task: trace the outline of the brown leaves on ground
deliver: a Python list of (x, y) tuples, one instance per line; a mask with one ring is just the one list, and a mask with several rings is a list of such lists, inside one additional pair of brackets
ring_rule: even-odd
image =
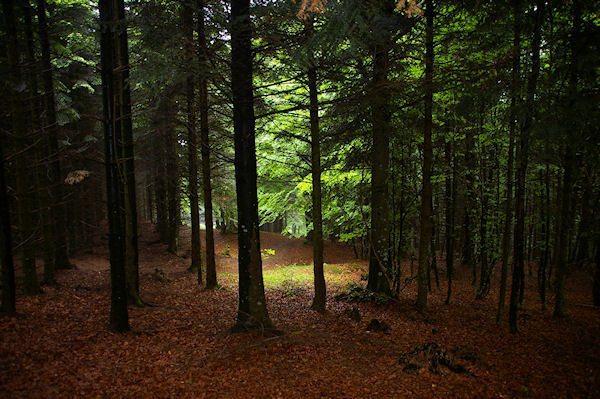
[[(571, 319), (554, 321), (549, 310), (541, 312), (532, 277), (527, 291), (520, 335), (509, 335), (507, 325), (497, 326), (494, 321), (497, 292), (493, 290), (486, 300), (477, 300), (468, 275), (459, 273), (452, 304), (444, 306), (445, 290), (433, 290), (426, 317), (414, 311), (415, 284), (408, 286), (398, 302), (389, 305), (351, 304), (333, 299), (335, 289), (330, 287), (327, 312), (310, 311), (311, 291), (302, 290), (292, 298), (275, 289), (266, 291), (270, 315), (277, 327), (286, 331), (282, 337), (264, 337), (258, 332), (230, 334), (238, 306), (235, 285), (208, 292), (196, 284), (196, 275), (185, 271), (190, 261), (167, 253), (162, 244), (147, 245), (151, 240), (147, 226), (141, 245), (141, 296), (156, 307), (130, 308), (131, 331), (121, 335), (108, 332), (109, 274), (105, 248), (73, 260), (80, 268), (59, 272), (59, 288), (45, 287), (45, 295), (18, 298), (18, 316), (0, 318), (0, 397), (79, 397), (276, 398), (457, 397), (600, 397), (600, 315), (590, 304), (591, 283), (588, 275), (575, 273), (570, 280)], [(293, 255), (301, 262), (312, 249), (299, 241), (280, 238), (269, 234), (261, 236), (263, 247), (276, 250), (266, 267)], [(413, 373), (404, 370), (409, 362), (449, 362), (442, 357), (451, 355), (454, 363), (466, 367), (467, 373), (450, 372), (448, 368), (421, 367)], [(325, 254), (326, 262), (343, 263), (352, 258), (351, 250), (328, 243)], [(389, 325), (387, 333), (366, 331), (367, 324), (374, 318)], [(233, 251), (235, 236), (217, 236), (218, 251), (229, 242)], [(164, 271), (170, 283), (151, 278), (155, 268)], [(360, 311), (361, 321), (351, 320), (348, 316), (354, 306)], [(220, 271), (232, 268), (228, 261), (218, 257)]]

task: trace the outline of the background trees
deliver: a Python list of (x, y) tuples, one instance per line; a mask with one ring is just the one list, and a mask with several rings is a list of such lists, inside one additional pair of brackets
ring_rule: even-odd
[[(510, 327), (516, 331), (525, 280), (536, 279), (543, 305), (556, 289), (556, 316), (566, 315), (564, 289), (570, 266), (588, 268), (597, 255), (598, 147), (598, 22), (591, 2), (500, 3), (428, 2), (422, 11), (415, 2), (306, 1), (299, 4), (283, 1), (264, 1), (241, 7), (254, 31), (251, 40), (242, 26), (243, 45), (235, 40), (239, 26), (230, 24), (228, 2), (128, 1), (127, 30), (122, 29), (120, 40), (129, 41), (130, 57), (120, 51), (116, 67), (124, 94), (128, 85), (132, 98), (119, 97), (115, 118), (123, 132), (118, 154), (123, 173), (130, 297), (141, 303), (135, 269), (135, 217), (155, 223), (159, 236), (172, 253), (182, 255), (178, 234), (182, 223), (193, 225), (192, 265), (200, 265), (200, 226), (206, 230), (206, 285), (216, 287), (213, 223), (225, 233), (238, 230), (255, 287), (247, 293), (261, 303), (258, 226), (293, 236), (307, 236), (315, 251), (316, 307), (324, 307), (325, 287), (321, 280), (320, 237), (344, 242), (370, 264), (367, 289), (398, 296), (419, 276), (419, 306), (425, 309), (427, 290), (438, 288), (429, 282), (438, 270), (448, 279), (448, 300), (450, 304), (453, 271), (469, 268), (476, 295), (483, 300), (496, 289), (500, 269), (498, 320), (502, 320), (506, 283), (513, 264)], [(99, 55), (95, 10), (86, 1), (36, 1), (35, 10), (5, 0), (1, 73), (8, 96), (2, 99), (3, 144), (9, 210), (15, 227), (13, 249), (21, 255), (17, 267), (26, 294), (39, 292), (34, 249), (43, 248), (44, 282), (52, 283), (54, 270), (69, 266), (69, 254), (92, 247), (104, 220), (102, 176)], [(254, 177), (251, 158), (255, 146), (257, 169)], [(202, 179), (195, 172), (201, 155)], [(202, 186), (203, 202), (193, 189)], [(234, 186), (235, 177), (250, 184)], [(267, 323), (266, 309), (259, 318)], [(411, 266), (417, 260), (418, 274)]]

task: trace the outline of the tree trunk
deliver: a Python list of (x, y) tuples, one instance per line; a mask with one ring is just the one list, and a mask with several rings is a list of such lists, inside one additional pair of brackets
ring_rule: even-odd
[[(0, 247), (1, 277), (0, 281), (2, 294), (2, 302), (0, 308), (0, 312), (7, 314), (11, 314), (16, 312), (15, 302), (15, 275), (12, 250), (11, 223), (10, 224), (9, 202), (4, 171), (3, 139), (0, 137)], [(3, 9), (6, 16), (6, 1), (3, 1)]]
[(125, 268), (125, 232), (123, 208), (124, 198), (124, 191), (123, 182), (120, 176), (118, 154), (121, 137), (116, 134), (115, 127), (117, 121), (114, 111), (116, 107), (115, 98), (118, 94), (113, 73), (118, 63), (114, 48), (118, 46), (118, 38), (112, 28), (117, 17), (116, 0), (99, 0), (101, 43), (101, 62), (104, 136), (107, 191), (107, 214), (109, 225), (109, 248), (110, 254), (111, 290), (110, 329), (117, 332), (122, 332), (129, 329), (127, 302), (127, 294)]
[(235, 170), (238, 217), (239, 306), (236, 323), (232, 331), (243, 331), (249, 329), (273, 329), (273, 324), (269, 317), (265, 298), (260, 249), (257, 186), (257, 178), (255, 140), (255, 124), (253, 104), (253, 92), (252, 51), (251, 42), (252, 30), (249, 12), (251, 0), (231, 0), (231, 55), (234, 132), (235, 154)]
[(49, 193), (51, 200), (51, 215), (54, 241), (54, 269), (68, 269), (72, 267), (69, 261), (67, 249), (65, 214), (65, 206), (63, 202), (63, 194), (62, 177), (58, 142), (55, 99), (54, 94), (53, 77), (46, 11), (46, 0), (37, 0), (37, 12), (41, 50), (42, 72), (44, 95), (44, 114), (45, 120), (43, 132), (47, 137), (50, 166), (47, 169), (47, 183), (50, 188)]
[(456, 155), (453, 155), (452, 147), (450, 142), (446, 142), (446, 159), (448, 166), (452, 165), (452, 179), (447, 178), (446, 183), (446, 238), (447, 242), (446, 259), (448, 286), (447, 295), (445, 303), (450, 305), (452, 290), (452, 282), (454, 270), (455, 242), (455, 224), (456, 202), (456, 196), (457, 192), (456, 188), (457, 176), (457, 164)]
[(25, 295), (32, 295), (40, 293), (36, 272), (35, 253), (33, 242), (35, 231), (33, 209), (33, 194), (35, 190), (35, 181), (30, 174), (32, 160), (31, 139), (28, 134), (26, 121), (27, 99), (29, 95), (30, 86), (23, 72), (23, 65), (24, 55), (20, 48), (16, 25), (17, 18), (15, 14), (16, 8), (12, 0), (3, 0), (3, 7), (7, 40), (7, 57), (9, 72), (10, 91), (9, 95), (10, 109), (13, 135), (17, 154), (15, 162), (16, 174), (16, 198), (19, 238), (21, 242), (21, 253), (24, 289)]
[[(567, 292), (567, 279), (569, 272), (568, 256), (569, 252), (569, 232), (572, 220), (572, 191), (576, 177), (576, 152), (574, 146), (570, 141), (569, 134), (565, 134), (565, 148), (564, 171), (561, 200), (561, 208), (559, 221), (560, 225), (560, 231), (557, 246), (557, 260), (556, 293), (554, 313), (554, 318), (563, 318), (567, 316), (567, 300), (566, 296)], [(571, 41), (571, 60), (568, 90), (571, 105), (573, 104), (578, 93), (578, 59), (580, 47), (579, 36), (581, 25), (581, 6), (578, 0), (574, 0), (572, 5), (573, 23), (570, 41)], [(569, 132), (576, 131), (576, 125), (577, 121), (571, 121), (568, 125)]]
[(597, 232), (596, 247), (595, 272), (594, 276), (593, 287), (593, 302), (595, 306), (600, 307), (600, 234)]
[(166, 169), (167, 179), (166, 183), (167, 193), (167, 208), (168, 214), (167, 237), (167, 250), (173, 254), (177, 253), (179, 246), (179, 231), (181, 222), (180, 207), (180, 192), (177, 149), (178, 143), (177, 134), (172, 122), (175, 112), (173, 111), (171, 101), (168, 101), (167, 112), (167, 123), (165, 128), (166, 162)]
[(528, 79), (525, 116), (519, 139), (519, 147), (517, 153), (517, 176), (515, 202), (515, 211), (516, 219), (514, 235), (514, 262), (511, 292), (509, 315), (510, 330), (513, 334), (518, 332), (518, 310), (520, 306), (519, 295), (523, 283), (525, 247), (524, 229), (525, 219), (525, 209), (526, 179), (529, 145), (529, 137), (535, 110), (535, 96), (540, 60), (541, 29), (544, 15), (544, 4), (543, 0), (536, 0), (537, 7), (534, 34), (532, 44), (532, 60), (531, 73)]
[[(371, 164), (372, 173), (371, 182), (371, 224), (368, 289), (386, 295), (391, 295), (390, 267), (389, 228), (389, 207), (387, 195), (389, 160), (389, 95), (387, 86), (388, 62), (388, 41), (386, 37), (384, 45), (376, 44), (374, 59), (374, 74), (371, 111), (372, 115), (372, 135)], [(383, 6), (381, 11), (384, 18), (392, 10), (389, 6)], [(379, 32), (380, 35), (388, 35), (384, 32)]]
[[(320, 140), (317, 77), (317, 72), (314, 63), (314, 59), (311, 59), (311, 65), (308, 70), (308, 80), (310, 103), (311, 160), (312, 192), (313, 243), (314, 283), (315, 295), (311, 306), (313, 309), (324, 310), (326, 305), (326, 286), (324, 277), (323, 254), (322, 219), (321, 188)], [(307, 21), (306, 26), (309, 36), (313, 36), (313, 20), (311, 16)]]
[(426, 0), (426, 36), (425, 45), (426, 49), (425, 62), (425, 104), (424, 127), (423, 156), (423, 185), (421, 197), (421, 225), (419, 249), (418, 288), (418, 295), (416, 304), (417, 308), (424, 310), (427, 306), (427, 270), (429, 263), (429, 245), (432, 233), (432, 188), (431, 184), (432, 162), (433, 151), (432, 148), (432, 117), (433, 95), (433, 63), (434, 59), (433, 28), (433, 21), (434, 15), (433, 4), (433, 0)]
[(115, 57), (116, 69), (113, 73), (115, 88), (115, 134), (120, 136), (120, 145), (119, 149), (121, 174), (123, 180), (124, 198), (125, 262), (128, 302), (137, 306), (143, 305), (139, 292), (139, 265), (137, 219), (137, 205), (134, 160), (134, 151), (131, 104), (129, 80), (129, 63), (127, 29), (124, 4), (124, 0), (115, 0), (114, 6), (116, 11), (115, 20)]
[(206, 288), (213, 289), (217, 287), (217, 283), (214, 240), (213, 223), (213, 214), (210, 157), (209, 127), (208, 116), (208, 100), (207, 77), (209, 68), (204, 23), (204, 0), (197, 0), (198, 22), (198, 57), (200, 66), (199, 81), (200, 132), (202, 163), (203, 195), (205, 214), (206, 236)]
[(505, 308), (506, 292), (508, 273), (508, 266), (510, 251), (510, 239), (512, 231), (513, 219), (512, 205), (513, 201), (513, 170), (514, 140), (517, 121), (517, 113), (516, 108), (519, 96), (520, 68), (520, 9), (518, 0), (513, 0), (513, 9), (514, 27), (512, 57), (513, 57), (512, 72), (511, 102), (509, 111), (510, 115), (509, 130), (509, 143), (507, 161), (507, 166), (506, 187), (505, 214), (501, 248), (502, 253), (501, 257), (501, 278), (500, 282), (498, 306), (496, 318), (498, 325), (502, 320)]
[[(196, 116), (194, 95), (195, 95), (194, 79), (191, 72), (187, 70), (186, 86), (187, 120), (188, 174), (188, 192), (190, 204), (191, 232), (191, 264), (188, 270), (197, 272), (197, 278), (198, 284), (202, 284), (202, 252), (200, 230), (199, 197), (198, 194), (198, 167), (197, 162), (198, 158), (196, 128)], [(190, 4), (183, 2), (182, 9), (182, 16), (185, 40), (184, 47), (184, 57), (186, 57), (188, 68), (190, 68), (193, 61), (193, 10)]]

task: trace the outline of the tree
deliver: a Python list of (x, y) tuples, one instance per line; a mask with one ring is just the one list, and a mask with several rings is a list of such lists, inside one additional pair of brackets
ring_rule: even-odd
[(7, 35), (7, 58), (9, 70), (9, 88), (11, 117), (13, 134), (15, 138), (16, 148), (19, 153), (15, 161), (16, 173), (16, 200), (18, 218), (19, 236), (21, 243), (21, 254), (23, 274), (24, 291), (26, 295), (40, 294), (36, 271), (35, 252), (33, 242), (35, 225), (34, 214), (34, 205), (35, 181), (31, 174), (31, 164), (32, 144), (27, 129), (25, 111), (28, 107), (26, 102), (31, 89), (29, 82), (23, 72), (24, 67), (22, 64), (25, 58), (22, 52), (17, 32), (15, 6), (12, 0), (3, 0), (4, 21)]
[(517, 153), (517, 174), (515, 204), (515, 213), (516, 219), (514, 237), (514, 261), (509, 314), (510, 329), (512, 333), (518, 333), (518, 309), (521, 305), (520, 292), (524, 283), (525, 240), (524, 235), (525, 215), (525, 190), (529, 148), (529, 143), (534, 114), (536, 86), (539, 73), (541, 32), (544, 15), (544, 1), (536, 1), (536, 16), (532, 46), (532, 56), (531, 71), (528, 79), (525, 109), (525, 115), (519, 138)]
[(389, 62), (388, 53), (390, 46), (390, 38), (387, 29), (394, 5), (381, 1), (375, 3), (378, 11), (373, 21), (374, 28), (373, 32), (375, 45), (375, 51), (373, 59), (373, 70), (371, 116), (372, 129), (371, 166), (371, 221), (368, 289), (372, 291), (387, 295), (391, 294), (391, 285), (388, 273), (390, 269), (389, 226), (388, 180), (389, 160), (389, 121), (390, 117), (389, 108), (388, 67)]
[(72, 267), (69, 261), (67, 249), (65, 214), (63, 200), (63, 192), (61, 178), (61, 166), (59, 152), (57, 132), (56, 108), (53, 71), (51, 61), (51, 56), (45, 0), (37, 0), (37, 12), (41, 53), (45, 122), (42, 130), (46, 133), (48, 142), (48, 151), (50, 159), (50, 166), (47, 171), (49, 190), (49, 200), (52, 201), (50, 215), (52, 223), (54, 246), (54, 267), (45, 271), (44, 281), (49, 282), (53, 280), (54, 269), (68, 269)]
[(506, 286), (508, 275), (508, 264), (510, 252), (510, 236), (512, 231), (513, 215), (512, 211), (513, 207), (512, 195), (513, 191), (513, 173), (514, 139), (515, 135), (517, 114), (516, 110), (519, 92), (520, 66), (520, 9), (518, 0), (513, 0), (513, 35), (511, 93), (509, 131), (509, 144), (507, 161), (505, 215), (501, 247), (501, 275), (498, 306), (496, 322), (500, 323), (503, 317), (505, 305), (506, 293)]
[[(570, 239), (569, 232), (572, 221), (572, 190), (576, 176), (576, 148), (568, 134), (565, 134), (564, 153), (563, 161), (564, 169), (561, 191), (560, 218), (559, 219), (560, 227), (558, 239), (557, 256), (556, 295), (554, 313), (554, 318), (563, 318), (567, 316), (566, 284), (569, 271), (568, 249)], [(578, 90), (578, 79), (579, 59), (581, 45), (579, 38), (581, 26), (581, 5), (578, 0), (574, 0), (572, 6), (572, 28), (570, 40), (571, 58), (568, 85), (568, 100), (570, 106), (575, 103)], [(576, 130), (578, 126), (575, 120), (569, 119), (564, 128)]]
[[(310, 105), (309, 108), (310, 118), (311, 150), (312, 203), (313, 245), (314, 284), (315, 294), (311, 307), (314, 309), (324, 310), (326, 305), (326, 289), (323, 266), (323, 242), (321, 180), (321, 167), (319, 117), (319, 111), (317, 81), (317, 71), (313, 53), (307, 73), (309, 90)], [(312, 16), (306, 19), (305, 27), (310, 38), (314, 32), (313, 20)]]
[(9, 314), (16, 312), (15, 303), (15, 274), (13, 261), (11, 229), (9, 209), (9, 202), (5, 177), (4, 172), (4, 165), (3, 140), (0, 140), (0, 247), (1, 277), (0, 281), (2, 289), (2, 301), (0, 307), (0, 312)]
[(260, 250), (255, 142), (255, 124), (253, 104), (252, 61), (250, 6), (250, 0), (231, 0), (231, 87), (232, 91), (235, 153), (235, 172), (238, 218), (239, 305), (236, 323), (233, 328), (234, 332), (258, 328), (272, 329), (273, 325), (267, 310), (262, 273), (262, 264)]
[[(198, 278), (198, 283), (202, 284), (202, 252), (200, 232), (200, 223), (198, 189), (198, 171), (197, 160), (198, 156), (197, 145), (195, 99), (195, 88), (193, 74), (188, 70), (186, 80), (186, 107), (187, 121), (186, 126), (187, 130), (188, 168), (188, 187), (190, 206), (191, 230), (191, 264), (189, 270), (197, 272)], [(188, 69), (193, 59), (193, 8), (184, 1), (181, 9), (182, 15), (184, 34), (184, 56), (188, 64)]]
[(204, 22), (205, 17), (204, 8), (204, 0), (197, 0), (198, 57), (200, 68), (200, 72), (198, 77), (199, 85), (200, 137), (201, 144), (202, 166), (203, 199), (205, 212), (206, 244), (206, 287), (210, 289), (215, 289), (217, 285), (213, 223), (213, 213), (211, 175), (210, 146), (209, 135), (209, 123), (208, 114), (209, 110), (208, 101), (208, 85), (207, 78), (209, 66), (208, 61), (208, 53), (206, 43), (206, 36)]
[(418, 294), (416, 306), (422, 310), (426, 308), (427, 304), (427, 271), (429, 268), (429, 249), (432, 233), (432, 222), (431, 218), (432, 210), (432, 193), (431, 180), (432, 158), (432, 117), (433, 95), (433, 64), (434, 60), (433, 27), (434, 10), (432, 0), (426, 0), (425, 19), (426, 17), (426, 27), (425, 84), (425, 100), (424, 130), (423, 153), (423, 185), (421, 197), (421, 228), (419, 244)]
[(117, 332), (122, 332), (129, 329), (127, 302), (125, 243), (125, 232), (123, 208), (124, 200), (124, 182), (120, 167), (119, 152), (121, 144), (122, 136), (118, 134), (115, 128), (117, 121), (115, 97), (123, 93), (118, 93), (119, 86), (115, 80), (114, 72), (119, 62), (117, 49), (120, 44), (117, 27), (118, 17), (124, 9), (123, 0), (99, 0), (101, 43), (101, 65), (103, 108), (103, 119), (107, 193), (107, 214), (109, 225), (109, 243), (111, 278), (111, 294), (110, 329)]

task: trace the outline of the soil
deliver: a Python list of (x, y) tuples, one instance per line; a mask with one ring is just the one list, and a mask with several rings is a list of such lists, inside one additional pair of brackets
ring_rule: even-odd
[[(131, 331), (120, 335), (108, 331), (110, 281), (106, 240), (99, 239), (92, 253), (79, 254), (72, 259), (78, 268), (57, 273), (58, 287), (44, 287), (45, 295), (17, 298), (18, 315), (0, 318), (0, 397), (13, 398), (81, 397), (272, 398), (363, 398), (414, 397), (505, 398), (524, 397), (589, 398), (600, 397), (600, 311), (591, 304), (591, 275), (586, 270), (574, 270), (569, 281), (570, 319), (552, 319), (553, 295), (548, 299), (548, 310), (541, 310), (533, 277), (528, 277), (524, 308), (521, 313), (520, 335), (509, 334), (507, 322), (496, 325), (497, 281), (486, 299), (476, 301), (468, 264), (459, 268), (451, 305), (444, 305), (446, 277), (441, 266), (441, 288), (433, 287), (426, 313), (416, 312), (412, 306), (416, 295), (416, 282), (406, 287), (398, 300), (383, 306), (370, 303), (349, 303), (333, 298), (340, 287), (329, 287), (326, 312), (310, 311), (311, 291), (303, 288), (291, 294), (283, 289), (266, 290), (269, 313), (276, 326), (285, 332), (282, 336), (270, 337), (259, 331), (237, 334), (230, 333), (237, 313), (237, 286), (225, 280), (222, 288), (210, 292), (198, 285), (196, 276), (187, 271), (189, 230), (182, 231), (182, 250), (178, 255), (168, 254), (148, 224), (140, 226), (140, 276), (142, 298), (155, 306), (129, 309)], [(311, 264), (313, 248), (299, 239), (289, 239), (274, 233), (261, 233), (261, 247), (276, 251), (262, 262), (265, 269), (292, 264)], [(353, 266), (350, 278), (360, 284), (360, 274), (366, 272), (366, 262), (354, 259), (352, 248), (328, 241), (325, 246), (325, 262)], [(231, 273), (237, 272), (237, 236), (216, 234), (217, 271)], [(374, 318), (390, 327), (386, 332), (368, 332), (367, 327)], [(431, 367), (432, 358), (438, 363), (463, 367), (465, 372), (453, 372), (453, 367)], [(163, 270), (169, 281), (151, 278), (155, 269)], [(350, 319), (354, 307), (360, 312), (360, 322)], [(230, 256), (222, 255), (229, 244)]]

